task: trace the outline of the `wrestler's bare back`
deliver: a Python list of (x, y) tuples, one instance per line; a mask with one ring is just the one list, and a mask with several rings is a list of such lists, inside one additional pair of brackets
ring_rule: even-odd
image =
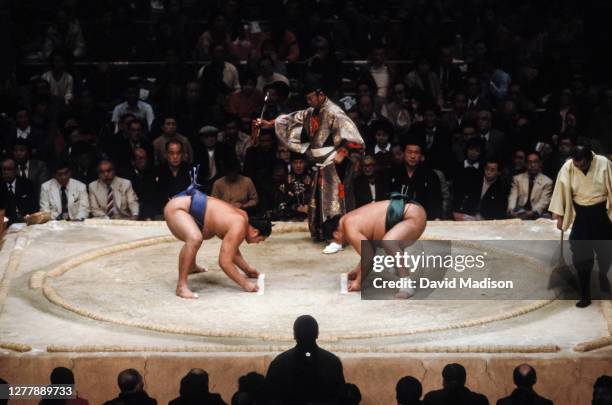
[(223, 240), (219, 254), (219, 265), (226, 274), (246, 291), (257, 291), (257, 285), (249, 281), (239, 274), (238, 268), (248, 277), (257, 277), (258, 272), (245, 261), (240, 252), (239, 246), (245, 239), (248, 229), (248, 214), (216, 198), (207, 196), (206, 211), (204, 217), (204, 227), (200, 228), (189, 212), (192, 196), (182, 196), (171, 199), (164, 208), (164, 216), (168, 226), (173, 235), (185, 243), (179, 256), (179, 279), (177, 285), (177, 295), (183, 298), (199, 298), (187, 287), (187, 275), (200, 272), (204, 270), (196, 265), (195, 258), (203, 240), (208, 240), (216, 236)]

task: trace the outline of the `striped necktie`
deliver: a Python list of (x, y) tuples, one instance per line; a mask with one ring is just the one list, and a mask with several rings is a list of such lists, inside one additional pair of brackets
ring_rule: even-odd
[(106, 215), (110, 218), (112, 218), (114, 214), (114, 201), (113, 190), (111, 186), (109, 184), (108, 188), (107, 197), (106, 211)]

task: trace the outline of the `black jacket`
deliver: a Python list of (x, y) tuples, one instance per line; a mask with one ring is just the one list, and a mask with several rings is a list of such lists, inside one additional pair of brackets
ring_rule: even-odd
[(205, 393), (202, 397), (198, 398), (189, 398), (180, 396), (170, 401), (167, 405), (226, 405), (220, 395), (215, 393)]
[(368, 180), (364, 175), (355, 178), (354, 184), (355, 208), (358, 208), (373, 201), (381, 201), (389, 199), (390, 185), (387, 179), (382, 176), (376, 176), (375, 184), (375, 198), (372, 198), (371, 191)]
[(120, 393), (118, 397), (104, 403), (104, 405), (156, 405), (157, 401), (153, 398), (149, 397), (145, 391), (138, 391), (140, 392), (126, 394)]
[(516, 388), (510, 396), (503, 398), (497, 401), (497, 405), (553, 405), (552, 401), (547, 399), (540, 396), (533, 390), (520, 389)]
[(5, 209), (5, 215), (9, 220), (9, 224), (17, 222), (24, 222), (24, 218), (27, 214), (31, 214), (38, 211), (39, 207), (39, 203), (36, 197), (36, 191), (31, 181), (20, 177), (16, 177), (15, 182), (15, 190), (13, 190), (13, 195), (9, 194), (7, 183), (3, 181), (0, 196), (2, 198)]
[(470, 391), (467, 387), (461, 387), (458, 391), (450, 392), (444, 389), (432, 391), (425, 395), (423, 403), (425, 405), (488, 405), (489, 403), (488, 399), (484, 395)]
[(498, 178), (488, 189), (487, 191), (480, 200), (480, 213), (483, 219), (491, 220), (492, 219), (503, 219), (507, 217), (507, 208), (509, 189), (508, 184), (501, 179)]
[(441, 188), (439, 178), (433, 170), (424, 165), (419, 165), (412, 177), (408, 177), (405, 166), (403, 165), (393, 169), (391, 173), (391, 191), (401, 192), (403, 186), (405, 186), (408, 197), (422, 205), (426, 211), (428, 220), (432, 220), (441, 217), (442, 213), (442, 201)]

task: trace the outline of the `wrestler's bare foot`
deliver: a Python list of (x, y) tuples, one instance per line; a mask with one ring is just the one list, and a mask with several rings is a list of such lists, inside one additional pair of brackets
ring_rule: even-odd
[(355, 280), (360, 270), (355, 269), (355, 270), (350, 271), (348, 274), (348, 280)]
[(242, 285), (242, 288), (247, 292), (256, 292), (260, 289), (259, 288), (257, 284), (249, 281), (245, 281)]
[(194, 265), (190, 271), (189, 270), (189, 274), (194, 274), (208, 272), (208, 268), (204, 266), (199, 266), (196, 264), (194, 264)]
[(176, 291), (176, 295), (182, 298), (191, 299), (195, 299), (199, 298), (198, 294), (194, 293), (185, 285), (186, 286), (177, 285)]
[(360, 291), (361, 289), (361, 281), (360, 277), (358, 277), (354, 280), (350, 282), (349, 281), (348, 290), (350, 292)]

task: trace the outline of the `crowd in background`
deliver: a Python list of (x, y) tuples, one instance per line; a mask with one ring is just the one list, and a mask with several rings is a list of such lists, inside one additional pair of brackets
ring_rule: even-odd
[(382, 199), (404, 187), (415, 190), (430, 219), (473, 220), (511, 218), (534, 219), (546, 215), (556, 175), (576, 141), (588, 141), (597, 153), (612, 156), (612, 89), (606, 69), (605, 24), (601, 17), (610, 6), (605, 2), (556, 1), (540, 4), (526, 1), (500, 2), (482, 0), (448, 1), (241, 1), (146, 0), (79, 2), (77, 1), (11, 1), (0, 12), (0, 18), (8, 18), (5, 57), (0, 72), (7, 77), (0, 84), (0, 147), (3, 154), (1, 200), (11, 224), (38, 210), (51, 211), (53, 218), (76, 220), (91, 218), (161, 219), (165, 202), (190, 184), (189, 168), (199, 166), (198, 181), (208, 193), (252, 213), (266, 213), (278, 220), (304, 220), (309, 202), (313, 169), (307, 156), (294, 154), (278, 143), (274, 131), (262, 131), (257, 145), (251, 145), (252, 120), (261, 115), (268, 120), (306, 106), (302, 88), (316, 84), (355, 121), (366, 144), (365, 154), (355, 154), (351, 189), (356, 207)]

